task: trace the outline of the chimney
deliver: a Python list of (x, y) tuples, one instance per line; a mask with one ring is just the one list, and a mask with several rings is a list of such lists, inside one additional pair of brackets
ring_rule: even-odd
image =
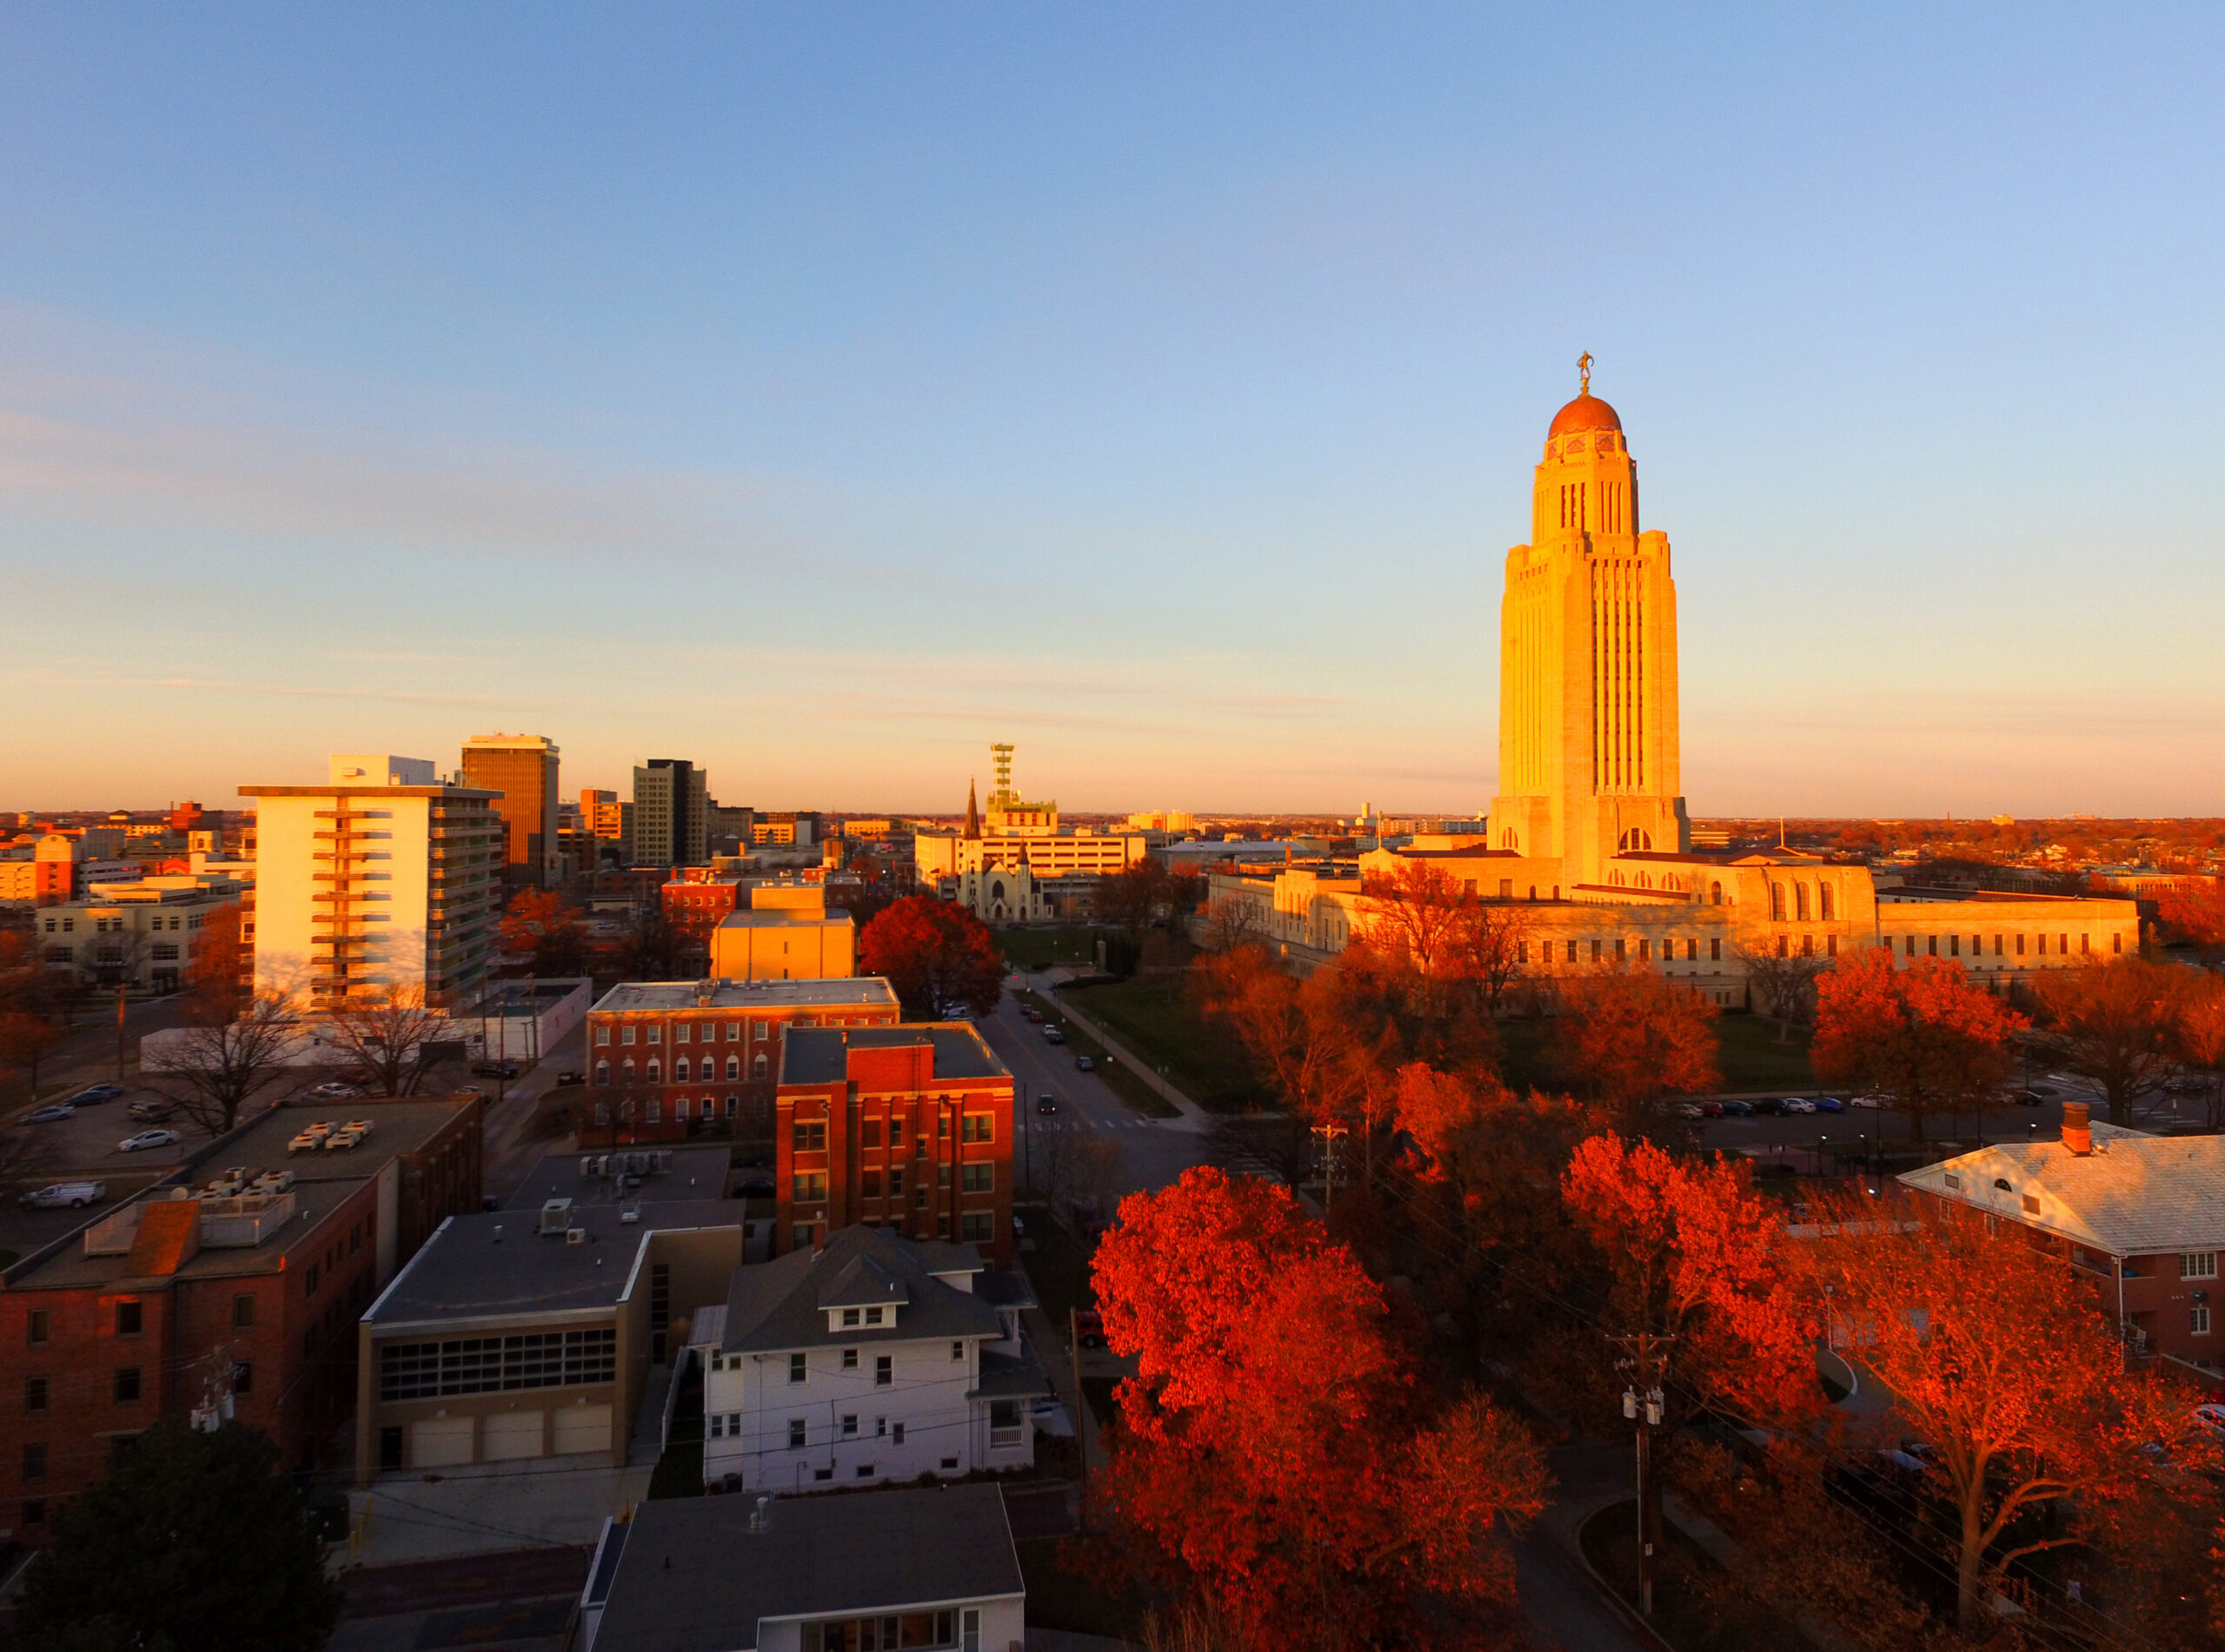
[(2092, 1155), (2093, 1146), (2089, 1120), (2089, 1105), (2083, 1102), (2068, 1101), (2063, 1104), (2061, 1132), (2062, 1144), (2076, 1156), (2084, 1157)]

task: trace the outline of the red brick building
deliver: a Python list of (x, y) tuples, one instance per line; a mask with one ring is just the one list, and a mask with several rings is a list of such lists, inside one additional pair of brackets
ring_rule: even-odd
[(2085, 1104), (2066, 1103), (2060, 1141), (2001, 1144), (1909, 1172), (1897, 1178), (1913, 1191), (1959, 1203), (2029, 1230), (2036, 1242), (2063, 1257), (2074, 1276), (2086, 1279), (2119, 1324), (2131, 1353), (2174, 1362), (2197, 1380), (2225, 1385), (2225, 1321), (2220, 1316), (2218, 1261), (2225, 1250), (2225, 1137), (2165, 1138), (2089, 1121)]
[(713, 875), (703, 868), (685, 868), (661, 886), (661, 908), (671, 936), (674, 969), (681, 976), (700, 977), (710, 970), (711, 933), (724, 918), (746, 906), (740, 878), (733, 874)]
[(896, 997), (884, 978), (850, 978), (741, 982), (718, 980), (621, 984), (590, 1009), (580, 1145), (596, 1148), (684, 1140), (714, 1125), (769, 1144), (785, 1036), (790, 1027), (863, 1027), (895, 1025), (900, 1016)]
[(793, 1029), (786, 1038), (777, 1098), (776, 1252), (821, 1244), (829, 1231), (855, 1224), (892, 1227), (910, 1239), (971, 1242), (999, 1267), (1012, 1267), (1013, 1079), (972, 1025), (961, 1022), (847, 1029)]
[[(355, 1397), (355, 1320), (445, 1217), (479, 1207), (483, 1103), (466, 1099), (282, 1106), (235, 1131), (170, 1178), (6, 1270), (0, 1283), (0, 1534), (35, 1546), (43, 1540), (55, 1504), (103, 1475), (110, 1446), (167, 1415), (229, 1416), (269, 1431), (292, 1463), (308, 1463), (347, 1416)], [(293, 1146), (309, 1125), (369, 1119), (372, 1131), (352, 1147)]]

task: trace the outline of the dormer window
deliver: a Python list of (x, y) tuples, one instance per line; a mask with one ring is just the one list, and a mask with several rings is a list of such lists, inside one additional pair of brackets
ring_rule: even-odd
[(880, 1307), (871, 1307), (865, 1310), (865, 1324), (869, 1326), (877, 1326), (882, 1324), (884, 1310)]
[(847, 1328), (859, 1326), (862, 1322), (862, 1310), (856, 1308), (844, 1309), (841, 1313), (841, 1324)]

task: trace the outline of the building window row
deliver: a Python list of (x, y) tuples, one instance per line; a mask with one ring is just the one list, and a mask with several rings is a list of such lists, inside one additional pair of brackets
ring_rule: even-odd
[(415, 1343), (389, 1343), (380, 1349), (381, 1399), (385, 1402), (495, 1391), (609, 1383), (615, 1379), (615, 1330), (599, 1329)]
[[(1909, 933), (1902, 938), (1904, 955), (1910, 958), (1918, 956), (1920, 941), (1925, 956), (1963, 957), (1962, 935), (1958, 932), (1943, 936), (1936, 934), (1922, 937)], [(2028, 935), (2020, 933), (2011, 937), (1996, 932), (1990, 937), (1990, 957), (2026, 956)], [(1987, 937), (1975, 932), (1969, 935), (1969, 955), (1975, 958), (1987, 956)], [(2030, 936), (2034, 956), (2050, 955), (2049, 937), (2043, 932)], [(2063, 932), (2054, 937), (2053, 956), (2069, 956), (2071, 936)], [(2091, 955), (2094, 950), (2090, 932), (2079, 934), (2077, 951), (2082, 955)], [(2110, 938), (2112, 953), (2122, 953), (2122, 934), (2114, 932)], [(1893, 937), (1884, 937), (1886, 950), (1893, 951)]]

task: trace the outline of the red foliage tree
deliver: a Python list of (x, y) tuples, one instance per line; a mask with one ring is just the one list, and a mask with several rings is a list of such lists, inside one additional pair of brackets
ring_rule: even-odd
[(1638, 1127), (1650, 1104), (1666, 1095), (1708, 1091), (1720, 1083), (1711, 1008), (1703, 995), (1645, 965), (1598, 967), (1559, 983), (1560, 1012), (1554, 1023), (1557, 1062), (1565, 1082), (1594, 1091), (1623, 1115), (1628, 1128)]
[(870, 920), (859, 941), (863, 972), (887, 977), (907, 1017), (932, 1019), (988, 1013), (1000, 1000), (1005, 966), (986, 925), (967, 911), (928, 895), (915, 895), (896, 902)]
[(1937, 1110), (1976, 1105), (1995, 1092), (2011, 1071), (2009, 1038), (2029, 1023), (1971, 980), (1958, 965), (1926, 958), (1897, 968), (1890, 952), (1876, 947), (1841, 959), (1818, 980), (1816, 1032), (1810, 1052), (1816, 1071), (1829, 1082), (1863, 1085), (1890, 1091), (1910, 1119), (1912, 1138), (1922, 1139), (1925, 1118)]
[(2179, 935), (2199, 949), (2206, 959), (2214, 962), (2225, 950), (2225, 879), (2204, 879), (2176, 881), (2160, 893), (2157, 908), (2162, 921)]
[(588, 931), (576, 909), (556, 892), (524, 888), (514, 895), (501, 919), (500, 935), (503, 952), (513, 956), (524, 955), (531, 975), (545, 978), (576, 976), (584, 970)]
[(1476, 1643), (1451, 1625), (1461, 1611), (1511, 1599), (1513, 1570), (1502, 1536), (1543, 1508), (1546, 1478), (1523, 1430), (1473, 1396), (1436, 1411), (1411, 1377), (1381, 1290), (1278, 1186), (1195, 1168), (1162, 1192), (1132, 1196), (1097, 1254), (1094, 1277), (1110, 1344), (1138, 1360), (1139, 1375), (1119, 1390), (1122, 1426), (1097, 1492), (1156, 1580), (1189, 1608), (1228, 1626), (1237, 1643), (1332, 1649)]
[(2133, 1102), (2157, 1091), (2172, 1074), (2179, 1058), (2180, 1022), (2202, 977), (2178, 965), (2156, 964), (2135, 956), (2116, 956), (2040, 973), (2029, 984), (2038, 1004), (2043, 1043), (2063, 1068), (2095, 1080), (2103, 1091), (2112, 1124), (2130, 1125)]

